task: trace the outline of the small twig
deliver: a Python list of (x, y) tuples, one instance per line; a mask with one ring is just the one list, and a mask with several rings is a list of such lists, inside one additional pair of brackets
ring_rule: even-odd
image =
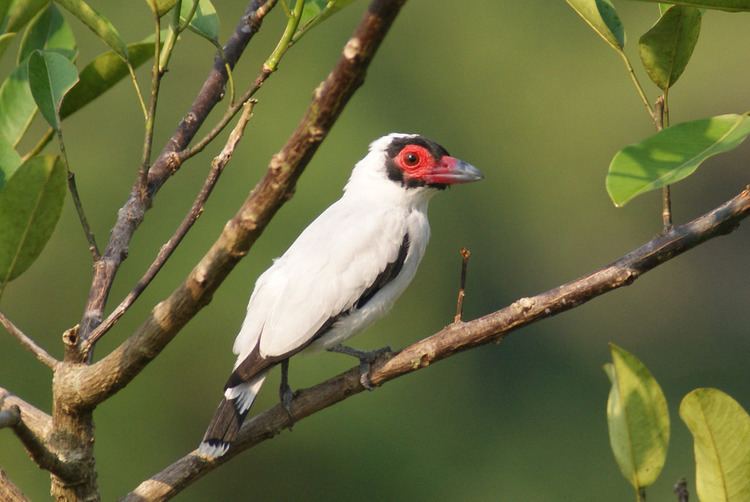
[(652, 121), (656, 122), (656, 117), (653, 109), (652, 108), (643, 88), (640, 83), (629, 59), (624, 52), (620, 51), (621, 56), (631, 79), (647, 111)]
[(190, 210), (173, 235), (161, 248), (157, 256), (134, 288), (102, 324), (93, 331), (86, 342), (85, 348), (87, 352), (96, 344), (97, 340), (109, 330), (136, 300), (158, 273), (191, 228), (203, 212), (205, 204), (224, 169), (233, 155), (234, 151), (242, 136), (247, 124), (251, 117), (256, 100), (250, 100), (245, 103), (243, 112), (238, 122), (230, 134), (224, 147), (218, 156), (214, 158), (208, 175)]
[[(668, 232), (673, 226), (671, 203), (671, 195), (670, 186), (667, 185), (662, 188), (662, 214), (663, 232)], [(666, 93), (655, 100), (654, 118), (657, 131), (662, 131), (664, 127), (668, 126), (668, 121), (666, 113), (667, 99)]]
[(687, 482), (685, 478), (681, 478), (673, 487), (673, 491), (677, 496), (678, 502), (689, 502), (689, 492), (687, 486)]
[(273, 52), (265, 62), (263, 68), (272, 72), (277, 70), (280, 60), (289, 48), (293, 37), (299, 24), (305, 2), (304, 0), (297, 0), (293, 11), (292, 11), (282, 36)]
[(0, 468), (0, 500), (7, 502), (26, 502), (29, 500), (13, 482), (8, 477), (4, 471)]
[(59, 362), (18, 328), (0, 311), (0, 324), (4, 327), (6, 331), (18, 340), (22, 346), (31, 352), (37, 359), (48, 367), (54, 370), (57, 366)]
[[(225, 59), (217, 58), (189, 110), (181, 120), (176, 130), (164, 146), (160, 154), (152, 164), (148, 172), (147, 199), (143, 198), (138, 179), (134, 184), (128, 198), (118, 212), (118, 216), (102, 258), (95, 267), (87, 301), (80, 323), (80, 340), (85, 340), (102, 319), (105, 306), (118, 269), (126, 257), (129, 243), (151, 205), (152, 199), (168, 179), (181, 167), (177, 153), (185, 149), (192, 140), (216, 104), (221, 100), (227, 80), (226, 64), (234, 67), (247, 45), (260, 28), (264, 19), (274, 6), (277, 0), (250, 0), (243, 16), (224, 47)], [(77, 345), (66, 347), (65, 360), (82, 362), (82, 353)]]
[(469, 249), (465, 247), (461, 247), (460, 254), (462, 258), (462, 262), (460, 282), (460, 286), (457, 299), (456, 314), (454, 318), (454, 323), (462, 322), (463, 310), (463, 304), (465, 296), (465, 290), (467, 274), (467, 269), (468, 263), (471, 253)]
[(62, 159), (64, 163), (67, 174), (67, 181), (69, 190), (72, 198), (83, 230), (89, 246), (89, 250), (95, 262), (99, 260), (101, 256), (92, 230), (86, 217), (78, 191), (74, 173), (70, 168), (63, 138), (62, 130), (58, 128), (57, 135)]
[(32, 149), (22, 157), (22, 162), (26, 162), (31, 158), (37, 155), (47, 146), (54, 136), (54, 129), (50, 127), (45, 133), (42, 137)]
[(138, 185), (140, 198), (145, 201), (148, 197), (147, 191), (148, 183), (148, 175), (150, 168), (153, 143), (156, 110), (157, 106), (161, 80), (164, 73), (160, 65), (160, 53), (161, 49), (160, 30), (160, 22), (157, 14), (155, 17), (155, 28), (154, 59), (151, 75), (151, 89), (148, 109), (146, 115), (144, 135), (143, 153), (138, 175)]

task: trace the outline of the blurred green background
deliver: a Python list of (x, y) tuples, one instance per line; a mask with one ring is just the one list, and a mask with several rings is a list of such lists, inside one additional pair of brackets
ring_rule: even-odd
[[(619, 148), (652, 134), (652, 127), (619, 59), (561, 0), (446, 2), (411, 0), (405, 6), (373, 63), (368, 76), (299, 182), (296, 194), (206, 307), (136, 381), (96, 410), (98, 479), (105, 500), (113, 500), (199, 444), (233, 361), (231, 347), (255, 279), (318, 213), (338, 197), (351, 169), (371, 140), (391, 131), (423, 133), (485, 172), (485, 182), (453, 189), (432, 201), (433, 239), (418, 276), (391, 315), (351, 343), (358, 347), (403, 346), (437, 331), (453, 319), (462, 245), (472, 249), (465, 317), (474, 318), (598, 268), (655, 236), (660, 231), (660, 200), (657, 192), (640, 197), (621, 210), (612, 206), (603, 186), (609, 160)], [(669, 401), (673, 431), (668, 460), (660, 480), (648, 491), (651, 500), (673, 500), (671, 485), (685, 475), (694, 494), (692, 441), (677, 412), (681, 397), (697, 386), (718, 386), (750, 410), (750, 259), (750, 230), (747, 223), (730, 236), (711, 241), (642, 277), (636, 284), (516, 333), (502, 343), (467, 352), (319, 413), (216, 470), (184, 492), (177, 500), (320, 500), (359, 499), (579, 501), (631, 500), (633, 496), (610, 454), (605, 412), (609, 384), (600, 366), (609, 359), (607, 343), (613, 341), (638, 355), (658, 379)], [(209, 247), (298, 122), (316, 85), (327, 75), (368, 2), (360, 0), (313, 31), (289, 53), (264, 89), (245, 137), (195, 228), (150, 288), (97, 349), (98, 357), (108, 352), (137, 327), (151, 307), (174, 288)], [(132, 87), (124, 83), (65, 122), (66, 148), (99, 243), (104, 241), (133, 181), (141, 154), (143, 126)], [(79, 320), (90, 282), (90, 257), (70, 200), (43, 256), (4, 294), (2, 311), (56, 356), (61, 356), (60, 334)], [(749, 15), (708, 12), (691, 64), (670, 94), (672, 123), (747, 109), (750, 102)], [(186, 165), (163, 189), (135, 238), (112, 293), (110, 308), (127, 293), (188, 209), (219, 143)], [(731, 153), (711, 160), (693, 176), (673, 188), (675, 219), (682, 223), (718, 205), (746, 185), (750, 143)], [(214, 54), (209, 44), (188, 33), (179, 45), (162, 88), (155, 144), (163, 145), (199, 87)], [(3, 332), (0, 336), (0, 384), (43, 409), (50, 410), (50, 373)], [(11, 432), (0, 431), (0, 464), (34, 501), (48, 498), (49, 477), (30, 462)], [(90, 2), (113, 20), (127, 40), (140, 40), (153, 26), (145, 2)], [(239, 88), (246, 88), (283, 29), (283, 12), (275, 9), (234, 74)], [(627, 48), (652, 99), (657, 95), (638, 63), (636, 39), (658, 18), (655, 4), (616, 1), (630, 39)], [(353, 365), (344, 355), (322, 354), (292, 360), (292, 386), (308, 387)], [(81, 64), (107, 49), (79, 23), (68, 16), (79, 42)], [(242, 0), (216, 2), (225, 39), (246, 6)], [(276, 403), (278, 374), (273, 374), (253, 410), (260, 411)], [(1, 61), (4, 74), (13, 66), (12, 48)], [(148, 68), (138, 71), (145, 86)]]

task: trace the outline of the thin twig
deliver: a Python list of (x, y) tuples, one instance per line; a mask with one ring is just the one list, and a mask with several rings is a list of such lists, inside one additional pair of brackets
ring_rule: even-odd
[(230, 134), (224, 147), (219, 155), (213, 159), (210, 171), (190, 210), (173, 235), (161, 248), (155, 259), (133, 289), (111, 314), (90, 335), (87, 341), (86, 351), (94, 346), (100, 337), (108, 331), (136, 300), (158, 273), (191, 228), (204, 211), (204, 206), (225, 167), (229, 162), (251, 116), (256, 100), (251, 100), (245, 103), (243, 112), (238, 122)]
[(17, 327), (0, 311), (0, 324), (4, 327), (6, 331), (18, 340), (21, 345), (29, 351), (41, 362), (48, 367), (54, 370), (58, 366), (59, 362)]
[(7, 502), (28, 502), (29, 500), (13, 482), (8, 477), (4, 471), (0, 468), (0, 500)]
[[(144, 199), (138, 179), (134, 185), (128, 199), (119, 211), (117, 220), (110, 234), (110, 238), (101, 260), (96, 264), (85, 309), (81, 319), (79, 341), (84, 341), (90, 332), (102, 321), (104, 309), (116, 274), (127, 253), (129, 243), (151, 204), (151, 200), (161, 187), (180, 167), (179, 159), (176, 153), (186, 148), (217, 103), (221, 100), (227, 80), (226, 64), (233, 68), (251, 39), (260, 28), (263, 20), (278, 0), (251, 0), (244, 14), (224, 48), (224, 58), (217, 56), (209, 73), (188, 112), (182, 119), (173, 135), (166, 143), (157, 159), (152, 163), (148, 172), (148, 188)], [(80, 344), (66, 346), (65, 357), (67, 361), (83, 361)]]
[(31, 158), (39, 154), (47, 145), (51, 141), (55, 134), (54, 129), (50, 127), (45, 133), (42, 137), (32, 149), (22, 157), (22, 162), (26, 162)]
[(456, 314), (454, 318), (454, 323), (462, 322), (463, 312), (463, 304), (465, 296), (465, 292), (467, 273), (467, 269), (468, 263), (471, 253), (469, 249), (464, 247), (459, 251), (462, 259), (460, 282), (459, 290), (457, 299)]
[[(500, 340), (520, 328), (579, 306), (601, 295), (632, 283), (643, 274), (710, 239), (732, 232), (744, 218), (750, 216), (750, 186), (738, 195), (720, 206), (688, 223), (675, 227), (667, 234), (659, 236), (608, 265), (578, 279), (529, 298), (521, 298), (509, 306), (472, 321), (450, 324), (435, 334), (412, 344), (399, 352), (381, 356), (372, 366), (370, 377), (373, 384), (379, 385), (429, 366), (463, 351)], [(291, 415), (279, 404), (247, 420), (233, 445), (225, 455), (211, 462), (193, 451), (142, 483), (122, 500), (129, 501), (144, 501), (167, 500), (201, 477), (240, 453), (278, 435), (293, 422), (297, 424), (304, 418), (364, 391), (360, 381), (360, 370), (357, 366), (314, 387), (297, 391), (291, 404)], [(160, 319), (169, 318), (168, 312), (160, 312)]]
[(653, 110), (643, 88), (640, 83), (627, 55), (623, 51), (619, 51), (632, 82), (636, 89), (651, 119), (655, 122), (656, 118)]
[[(673, 223), (672, 219), (671, 196), (670, 186), (668, 185), (662, 187), (662, 216), (663, 232), (668, 232), (671, 228)], [(666, 114), (667, 95), (665, 94), (656, 99), (654, 110), (655, 125), (658, 132), (663, 130), (668, 124)]]
[(673, 487), (673, 491), (677, 496), (678, 502), (689, 502), (689, 492), (687, 486), (687, 482), (685, 478), (681, 478)]
[(160, 88), (161, 79), (164, 74), (160, 66), (160, 53), (161, 49), (160, 30), (160, 23), (158, 15), (155, 13), (155, 28), (154, 61), (152, 65), (151, 80), (151, 88), (148, 108), (145, 121), (144, 140), (142, 158), (138, 176), (138, 190), (142, 200), (147, 200), (148, 173), (150, 168), (155, 122), (155, 118)]
[(83, 230), (89, 246), (89, 250), (95, 263), (101, 256), (93, 233), (87, 219), (76, 184), (74, 172), (70, 168), (63, 137), (62, 130), (58, 128), (57, 133), (59, 146), (67, 174), (67, 181), (69, 190), (78, 216)]

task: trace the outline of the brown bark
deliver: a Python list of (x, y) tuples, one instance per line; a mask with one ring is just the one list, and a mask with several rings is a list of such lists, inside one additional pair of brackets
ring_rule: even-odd
[[(433, 363), (474, 347), (498, 341), (513, 331), (537, 321), (571, 309), (610, 291), (630, 284), (643, 274), (709, 239), (732, 232), (750, 213), (750, 186), (734, 198), (710, 212), (686, 224), (678, 226), (629, 253), (612, 263), (585, 276), (535, 296), (518, 300), (509, 306), (473, 321), (453, 323), (431, 336), (417, 342), (395, 354), (382, 356), (372, 367), (370, 377), (373, 384), (379, 385), (426, 367)], [(242, 428), (236, 441), (225, 455), (213, 461), (208, 461), (193, 451), (142, 483), (132, 492), (125, 497), (124, 501), (152, 501), (169, 499), (204, 475), (235, 456), (265, 440), (272, 438), (302, 419), (364, 390), (360, 382), (359, 368), (354, 368), (314, 387), (296, 392), (291, 404), (291, 418), (282, 406), (278, 405), (248, 420)]]

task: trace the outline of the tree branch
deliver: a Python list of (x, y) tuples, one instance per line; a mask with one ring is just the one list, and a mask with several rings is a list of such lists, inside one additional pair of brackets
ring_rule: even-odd
[(161, 248), (155, 259), (133, 289), (104, 322), (93, 331), (85, 342), (85, 351), (90, 350), (100, 337), (108, 331), (135, 301), (155, 277), (191, 228), (203, 212), (205, 204), (224, 169), (229, 162), (251, 116), (255, 101), (251, 100), (244, 103), (244, 111), (219, 155), (214, 158), (208, 175), (190, 210), (173, 235)]
[(4, 471), (0, 468), (0, 500), (8, 502), (25, 502), (29, 500), (28, 498), (24, 496), (20, 489), (9, 479)]
[(211, 70), (189, 111), (183, 118), (174, 133), (148, 171), (146, 194), (142, 194), (140, 179), (135, 181), (127, 201), (118, 212), (118, 216), (102, 258), (96, 263), (87, 302), (80, 325), (79, 334), (73, 342), (66, 345), (65, 361), (83, 362), (82, 343), (92, 330), (101, 323), (106, 302), (118, 268), (127, 255), (130, 241), (136, 229), (142, 221), (154, 195), (166, 181), (180, 166), (179, 152), (186, 148), (215, 105), (221, 100), (228, 77), (227, 65), (231, 70), (239, 59), (250, 40), (259, 29), (265, 16), (278, 0), (252, 0), (236, 29), (225, 45), (223, 53), (216, 56)]
[[(450, 324), (437, 333), (411, 345), (396, 354), (384, 355), (372, 366), (370, 377), (373, 384), (379, 385), (471, 348), (500, 340), (513, 331), (537, 321), (571, 309), (610, 291), (630, 284), (646, 272), (712, 238), (732, 232), (750, 213), (750, 186), (738, 195), (715, 209), (650, 241), (612, 263), (583, 277), (530, 298), (522, 298), (507, 307), (475, 320)], [(302, 419), (364, 390), (360, 382), (359, 368), (356, 367), (311, 388), (297, 391), (291, 405), (291, 415), (279, 404), (247, 421), (242, 428), (236, 441), (225, 455), (213, 461), (208, 461), (193, 451), (144, 482), (123, 499), (128, 501), (168, 500), (196, 480), (241, 452), (277, 435)]]
[(17, 415), (17, 419), (9, 421), (7, 425), (12, 428), (14, 432), (23, 444), (29, 454), (39, 467), (61, 476), (69, 476), (74, 472), (70, 464), (66, 463), (54, 452), (49, 449), (47, 439), (52, 429), (52, 421), (51, 417), (37, 408), (0, 387), (0, 414), (10, 417)]
[(26, 335), (18, 328), (0, 311), (0, 323), (6, 330), (10, 334), (16, 338), (22, 346), (32, 353), (38, 360), (51, 369), (53, 370), (58, 366), (59, 362), (29, 337)]
[(368, 66), (405, 0), (374, 0), (353, 35), (345, 45), (342, 55), (334, 69), (316, 91), (313, 100), (301, 122), (280, 152), (273, 156), (264, 179), (255, 187), (237, 213), (225, 226), (220, 236), (180, 286), (166, 299), (155, 306), (150, 315), (131, 337), (94, 365), (65, 365), (58, 368), (57, 379), (77, 383), (60, 389), (60, 398), (70, 406), (87, 408), (93, 407), (125, 386), (168, 344), (185, 324), (202, 308), (210, 302), (213, 293), (260, 235), (276, 212), (292, 195), (297, 180), (352, 95), (362, 83)]

